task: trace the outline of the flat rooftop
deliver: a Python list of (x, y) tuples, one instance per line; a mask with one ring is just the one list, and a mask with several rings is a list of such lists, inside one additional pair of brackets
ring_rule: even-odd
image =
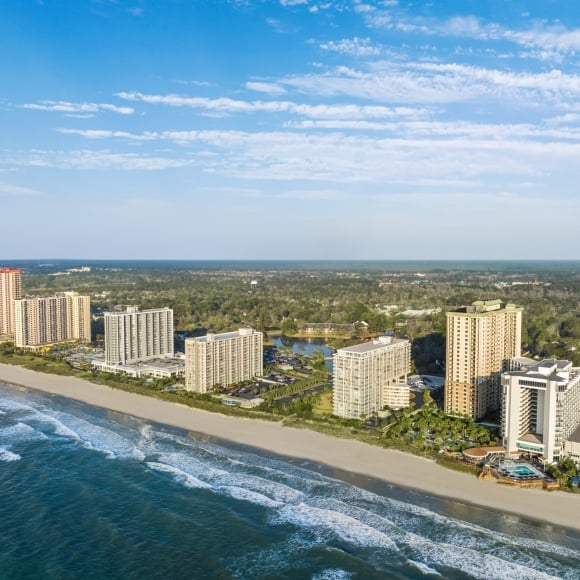
[(529, 432), (517, 438), (519, 442), (520, 441), (538, 445), (543, 445), (543, 440), (542, 436), (535, 433)]
[(550, 359), (545, 359), (539, 362), (530, 361), (532, 364), (523, 363), (521, 370), (514, 371), (510, 371), (508, 375), (523, 377), (531, 379), (547, 380), (559, 382), (566, 382), (570, 380), (572, 376), (562, 375), (560, 373), (568, 372), (573, 368), (571, 362), (566, 360)]
[(472, 315), (494, 315), (499, 312), (512, 311), (521, 311), (524, 309), (511, 303), (504, 304), (500, 299), (495, 299), (493, 300), (479, 300), (474, 302), (470, 305), (461, 307), (447, 312), (447, 315), (461, 314)]
[(360, 344), (342, 348), (335, 351), (338, 353), (356, 353), (360, 354), (382, 349), (387, 348), (391, 346), (410, 342), (406, 339), (402, 339), (390, 337), (380, 337), (379, 339)]
[(236, 331), (221, 333), (217, 334), (209, 333), (206, 335), (201, 337), (197, 337), (187, 338), (186, 341), (193, 341), (202, 343), (215, 341), (219, 341), (237, 338), (241, 336), (249, 336), (259, 333), (252, 328), (246, 327), (247, 328), (242, 328)]

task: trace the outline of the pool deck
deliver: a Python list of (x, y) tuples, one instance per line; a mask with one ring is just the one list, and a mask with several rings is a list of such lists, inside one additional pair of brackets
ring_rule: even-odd
[[(549, 487), (553, 480), (533, 466), (527, 463), (517, 463), (510, 460), (501, 462), (496, 466), (491, 468), (491, 471), (498, 481), (498, 483), (523, 487)], [(518, 471), (522, 472), (524, 471), (527, 473), (518, 473)]]

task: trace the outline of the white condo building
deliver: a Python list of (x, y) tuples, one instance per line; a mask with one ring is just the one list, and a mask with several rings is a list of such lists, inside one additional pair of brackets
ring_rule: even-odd
[(160, 357), (174, 357), (173, 309), (167, 308), (151, 309), (140, 311), (137, 306), (129, 307), (125, 312), (109, 312), (104, 314), (105, 342), (105, 365), (126, 365)]
[(0, 268), (0, 335), (14, 335), (15, 330), (14, 315), (14, 300), (18, 300), (22, 298), (21, 270), (10, 268)]
[(91, 326), (90, 297), (81, 295), (74, 292), (66, 292), (61, 295), (50, 297), (41, 297), (25, 298), (13, 301), (15, 329), (14, 333), (15, 347), (40, 347), (61, 342), (80, 341), (91, 342)]
[(526, 452), (541, 456), (548, 462), (558, 461), (566, 455), (566, 443), (580, 425), (580, 368), (572, 366), (571, 362), (563, 360), (545, 360), (538, 362), (527, 359), (513, 359), (512, 370), (501, 375), (503, 399), (502, 404), (502, 429), (504, 444), (508, 453)]
[[(333, 413), (340, 417), (357, 419), (380, 411), (387, 405), (395, 401), (402, 402), (401, 384), (406, 382), (406, 378), (410, 371), (410, 356), (411, 346), (408, 340), (384, 336), (370, 342), (336, 350), (333, 359)], [(407, 387), (407, 402), (409, 392)]]
[(185, 344), (186, 370), (186, 389), (201, 393), (208, 393), (215, 385), (226, 386), (263, 375), (263, 334), (251, 328), (246, 327), (234, 332), (229, 332), (218, 334), (207, 334), (206, 336), (186, 339)]

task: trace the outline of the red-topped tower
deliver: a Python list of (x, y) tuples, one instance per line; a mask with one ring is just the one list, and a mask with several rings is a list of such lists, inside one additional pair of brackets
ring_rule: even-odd
[(22, 286), (21, 279), (22, 271), (19, 269), (5, 268), (0, 268), (0, 335), (14, 335), (15, 330), (14, 321), (14, 300), (18, 300), (22, 298)]

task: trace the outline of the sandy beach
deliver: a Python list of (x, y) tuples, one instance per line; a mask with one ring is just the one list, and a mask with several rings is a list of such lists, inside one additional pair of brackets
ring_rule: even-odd
[(374, 478), (400, 486), (481, 506), (575, 530), (580, 530), (580, 495), (531, 489), (520, 489), (501, 486), (492, 481), (478, 481), (474, 476), (449, 470), (425, 459), (396, 451), (379, 448), (356, 441), (335, 438), (312, 431), (286, 427), (278, 423), (232, 417), (203, 411), (91, 383), (78, 378), (49, 375), (14, 366), (0, 364), (0, 383), (8, 383), (70, 398), (91, 405), (127, 414), (147, 420), (212, 436), (285, 456), (303, 459)]

